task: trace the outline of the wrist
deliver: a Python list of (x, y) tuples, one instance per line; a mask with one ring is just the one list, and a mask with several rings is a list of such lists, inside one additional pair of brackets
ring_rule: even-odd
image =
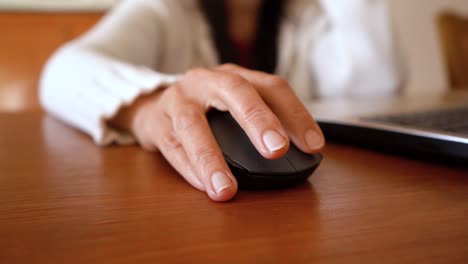
[(133, 103), (127, 106), (122, 107), (114, 117), (108, 121), (109, 125), (119, 130), (130, 134), (136, 137), (140, 126), (140, 120), (144, 118), (144, 113), (146, 110), (148, 108), (157, 101), (160, 95), (164, 89), (164, 86), (151, 93), (139, 96)]

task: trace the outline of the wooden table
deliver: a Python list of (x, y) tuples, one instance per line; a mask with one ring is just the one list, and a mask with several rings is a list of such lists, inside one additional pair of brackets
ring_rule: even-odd
[(291, 189), (272, 191), (241, 191), (233, 201), (228, 203), (211, 202), (205, 194), (189, 187), (165, 161), (160, 155), (146, 152), (136, 147), (99, 148), (86, 136), (41, 113), (32, 113), (0, 114), (0, 263), (271, 263), (468, 263), (468, 173), (466, 169), (427, 163), (342, 145), (329, 144), (324, 154), (325, 159), (308, 184)]

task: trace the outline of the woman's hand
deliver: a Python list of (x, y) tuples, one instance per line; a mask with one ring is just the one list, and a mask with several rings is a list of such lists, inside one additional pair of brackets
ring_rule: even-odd
[(151, 96), (145, 98), (120, 113), (112, 123), (122, 128), (130, 129), (144, 148), (152, 151), (159, 150), (173, 167), (192, 185), (198, 189), (204, 191), (215, 201), (228, 201), (237, 193), (237, 182), (229, 169), (210, 129), (205, 113), (212, 107), (222, 111), (229, 111), (244, 130), (261, 155), (269, 159), (279, 158), (287, 152), (289, 145), (289, 137), (302, 151), (312, 154), (321, 150), (324, 145), (324, 138), (319, 127), (289, 86), (287, 82), (276, 76), (245, 69), (231, 64), (209, 69), (202, 68), (189, 70), (179, 82)]

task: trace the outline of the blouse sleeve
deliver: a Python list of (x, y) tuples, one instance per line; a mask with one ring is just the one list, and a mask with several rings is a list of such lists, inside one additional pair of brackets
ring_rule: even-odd
[(167, 8), (164, 1), (140, 0), (128, 0), (122, 2), (111, 12), (93, 29), (82, 37), (62, 47), (50, 58), (43, 72), (40, 84), (40, 100), (45, 109), (51, 114), (91, 135), (95, 142), (100, 145), (107, 145), (112, 143), (123, 144), (129, 144), (134, 142), (133, 137), (107, 126), (107, 121), (115, 115), (122, 106), (129, 105), (140, 95), (151, 92), (160, 87), (173, 83), (178, 79), (178, 75), (170, 75), (156, 72), (151, 69), (157, 63), (162, 41), (165, 35), (167, 20)]

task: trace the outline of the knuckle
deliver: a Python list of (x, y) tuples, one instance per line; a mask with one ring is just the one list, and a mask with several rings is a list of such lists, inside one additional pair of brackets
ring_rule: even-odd
[(225, 70), (229, 70), (227, 71), (231, 70), (233, 71), (238, 69), (239, 67), (239, 66), (233, 63), (224, 63), (226, 64), (221, 64), (223, 65), (219, 66), (219, 69)]
[(195, 125), (199, 123), (202, 116), (202, 111), (192, 103), (187, 104), (189, 105), (183, 106), (183, 110), (180, 111), (180, 112), (175, 115), (174, 120), (174, 127), (176, 131), (186, 132), (191, 130)]
[(190, 79), (194, 77), (202, 76), (208, 72), (208, 69), (200, 67), (196, 67), (198, 68), (193, 68), (189, 70), (185, 73), (185, 77)]
[(235, 93), (239, 91), (240, 89), (244, 89), (246, 85), (250, 84), (244, 79), (244, 78), (237, 74), (225, 73), (220, 75), (220, 80), (222, 83), (221, 87), (227, 92), (230, 93), (234, 92)]
[(183, 89), (181, 84), (180, 83), (176, 83), (171, 86), (165, 91), (163, 93), (160, 99), (161, 99), (162, 102), (167, 102), (174, 103), (184, 97)]
[(216, 166), (217, 159), (217, 155), (216, 150), (210, 147), (206, 146), (201, 146), (197, 148), (196, 148), (193, 153), (193, 160), (195, 164), (199, 165), (202, 170), (206, 172), (207, 171), (208, 171)]
[(177, 140), (173, 133), (169, 132), (167, 132), (160, 137), (159, 144), (158, 144), (161, 151), (168, 152), (172, 152), (180, 148), (181, 146), (180, 142)]
[(267, 82), (269, 86), (275, 89), (281, 88), (285, 88), (289, 89), (290, 88), (289, 84), (286, 80), (281, 77), (275, 75), (271, 75), (270, 77), (269, 75)]
[(258, 105), (251, 105), (244, 108), (244, 120), (245, 120), (247, 124), (253, 125), (259, 123), (259, 121), (263, 121), (262, 122), (271, 120), (271, 114), (265, 108)]
[(297, 105), (290, 108), (290, 112), (289, 110), (291, 116), (289, 117), (291, 120), (295, 120), (302, 123), (305, 122), (307, 122), (312, 119), (308, 111), (301, 105)]

